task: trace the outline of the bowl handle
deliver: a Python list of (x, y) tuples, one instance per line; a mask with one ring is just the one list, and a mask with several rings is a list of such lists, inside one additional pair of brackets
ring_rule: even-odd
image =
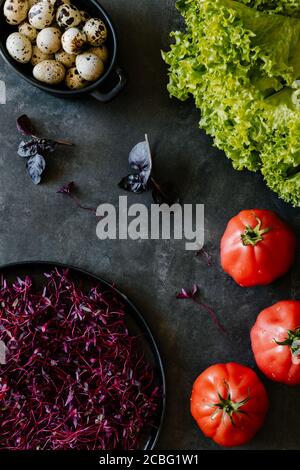
[(91, 96), (103, 103), (106, 103), (110, 101), (120, 93), (121, 91), (125, 86), (127, 82), (127, 79), (123, 70), (118, 66), (117, 65), (114, 71), (114, 72), (117, 76), (117, 82), (112, 89), (106, 92), (102, 92), (98, 90), (91, 92)]

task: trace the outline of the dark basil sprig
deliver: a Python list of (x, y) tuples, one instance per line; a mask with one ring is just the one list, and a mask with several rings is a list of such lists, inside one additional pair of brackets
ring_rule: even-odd
[(25, 136), (30, 137), (30, 140), (22, 140), (18, 148), (18, 155), (23, 158), (27, 158), (26, 168), (34, 184), (39, 184), (43, 173), (46, 167), (46, 163), (44, 154), (54, 152), (58, 145), (74, 145), (69, 142), (59, 140), (54, 140), (42, 138), (36, 135), (36, 131), (31, 121), (27, 115), (22, 115), (17, 120), (17, 128), (20, 133)]
[(146, 133), (145, 140), (137, 144), (131, 151), (129, 155), (129, 164), (133, 172), (122, 179), (119, 184), (119, 187), (129, 192), (139, 194), (149, 190), (150, 188), (152, 191), (153, 199), (155, 203), (161, 204), (165, 203), (169, 205), (179, 201), (178, 193), (173, 184), (169, 183), (162, 186), (157, 182), (153, 175), (153, 161), (148, 136)]

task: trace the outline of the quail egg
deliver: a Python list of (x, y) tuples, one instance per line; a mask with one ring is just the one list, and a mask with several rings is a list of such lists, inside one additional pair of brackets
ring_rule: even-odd
[(13, 58), (18, 62), (24, 64), (29, 62), (31, 58), (32, 52), (32, 46), (30, 41), (27, 37), (22, 34), (18, 32), (14, 32), (8, 36), (6, 43), (6, 47), (9, 54)]
[(81, 54), (76, 57), (76, 67), (81, 77), (86, 80), (90, 81), (94, 81), (98, 79), (103, 73), (104, 69), (104, 65), (101, 59), (95, 55), (87, 52), (82, 54)]
[(94, 18), (90, 18), (85, 24), (83, 28), (83, 30), (86, 34), (88, 43), (92, 45), (93, 46), (99, 46), (103, 44), (107, 38), (107, 30), (105, 25), (102, 20)]
[(46, 60), (51, 60), (54, 58), (53, 54), (48, 54), (44, 53), (35, 45), (34, 44), (32, 51), (31, 64), (34, 66)]
[(60, 7), (63, 4), (69, 4), (72, 2), (69, 0), (50, 0), (51, 4), (56, 8)]
[(51, 85), (55, 85), (60, 83), (64, 80), (65, 76), (65, 69), (63, 65), (59, 62), (55, 60), (44, 60), (36, 65), (33, 70), (33, 76), (38, 80), (44, 83)]
[(54, 8), (52, 4), (47, 0), (43, 0), (38, 3), (33, 5), (29, 11), (28, 18), (31, 25), (37, 29), (43, 29), (51, 25), (54, 19)]
[(81, 22), (82, 21), (80, 12), (79, 11), (74, 5), (70, 4), (63, 4), (58, 8), (56, 16), (56, 20), (60, 27), (65, 29), (78, 26)]
[(29, 6), (27, 0), (6, 0), (4, 4), (4, 15), (6, 18), (7, 23), (11, 25), (18, 25), (23, 21), (26, 19)]
[(27, 22), (26, 21), (22, 23), (21, 23), (18, 28), (19, 33), (23, 34), (25, 36), (32, 42), (34, 42), (36, 39), (38, 33), (36, 29)]
[(40, 2), (42, 0), (27, 0), (28, 2), (29, 8), (30, 8), (34, 5)]
[(86, 42), (86, 35), (82, 31), (77, 28), (71, 28), (66, 30), (62, 36), (61, 40), (64, 51), (68, 53), (69, 54), (77, 54), (79, 53)]
[(69, 54), (63, 50), (61, 50), (55, 54), (55, 59), (60, 62), (68, 69), (75, 66), (76, 60), (76, 55), (72, 54)]
[(40, 31), (37, 37), (37, 45), (40, 50), (44, 53), (51, 53), (49, 54), (56, 53), (61, 47), (61, 31), (57, 28), (53, 27), (49, 27)]
[(79, 89), (83, 88), (84, 87), (89, 83), (81, 77), (76, 67), (71, 67), (67, 72), (65, 82), (67, 87), (72, 90)]
[(88, 21), (91, 17), (88, 12), (84, 11), (85, 10), (80, 10), (81, 19), (81, 23), (84, 24)]
[(94, 54), (100, 58), (103, 62), (106, 62), (108, 59), (109, 55), (107, 47), (105, 45), (101, 45), (103, 46), (93, 47), (89, 48), (87, 52)]

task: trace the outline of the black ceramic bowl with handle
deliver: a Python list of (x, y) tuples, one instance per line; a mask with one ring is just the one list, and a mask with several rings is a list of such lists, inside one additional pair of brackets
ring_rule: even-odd
[(33, 77), (32, 72), (33, 68), (31, 64), (21, 64), (15, 61), (8, 53), (6, 47), (6, 42), (8, 35), (17, 30), (17, 28), (7, 24), (3, 11), (5, 0), (0, 0), (0, 52), (5, 61), (26, 81), (44, 91), (59, 97), (66, 98), (72, 98), (90, 94), (99, 101), (103, 102), (107, 102), (114, 98), (124, 87), (126, 83), (126, 79), (124, 73), (117, 64), (117, 59), (118, 45), (116, 32), (112, 22), (109, 16), (101, 5), (95, 0), (74, 0), (73, 4), (81, 10), (85, 10), (93, 17), (102, 19), (106, 25), (108, 33), (108, 38), (106, 44), (109, 51), (109, 58), (105, 66), (105, 72), (98, 80), (79, 90), (68, 90), (63, 83), (57, 86), (49, 85), (40, 82)]

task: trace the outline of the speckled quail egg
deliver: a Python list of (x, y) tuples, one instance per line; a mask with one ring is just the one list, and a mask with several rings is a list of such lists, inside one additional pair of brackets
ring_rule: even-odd
[(89, 13), (83, 10), (80, 10), (81, 19), (81, 23), (84, 25), (91, 17)]
[(90, 81), (94, 81), (98, 79), (103, 73), (104, 69), (104, 65), (101, 59), (95, 55), (87, 52), (82, 54), (81, 54), (76, 57), (76, 67), (81, 77), (86, 80)]
[(64, 29), (78, 26), (81, 22), (81, 16), (80, 12), (74, 5), (70, 4), (62, 4), (58, 9), (56, 15), (56, 20), (60, 27)]
[(55, 54), (55, 59), (60, 62), (68, 69), (75, 66), (76, 60), (76, 55), (72, 54), (69, 54), (63, 50), (61, 50)]
[(94, 54), (100, 58), (103, 62), (106, 62), (108, 59), (109, 55), (107, 47), (104, 45), (101, 46), (88, 48), (87, 52)]
[(86, 35), (82, 31), (77, 28), (71, 28), (66, 30), (62, 36), (61, 40), (64, 51), (70, 54), (78, 54), (86, 43)]
[(57, 8), (59, 7), (63, 4), (69, 4), (72, 2), (69, 0), (50, 0), (51, 4), (55, 7), (53, 8)]
[(54, 58), (53, 54), (48, 54), (44, 53), (35, 45), (34, 44), (32, 51), (31, 64), (34, 66), (46, 60), (51, 60)]
[(36, 29), (27, 22), (24, 22), (20, 24), (18, 28), (18, 31), (25, 36), (32, 42), (34, 42), (36, 39), (38, 32)]
[(54, 8), (52, 4), (47, 0), (43, 0), (32, 6), (33, 7), (29, 10), (28, 19), (31, 25), (37, 29), (43, 29), (51, 25), (54, 19)]
[(6, 0), (4, 4), (4, 15), (6, 18), (7, 23), (11, 25), (18, 25), (23, 21), (26, 19), (29, 7), (27, 0)]
[(90, 18), (85, 24), (83, 28), (83, 30), (86, 34), (88, 43), (92, 45), (93, 46), (99, 46), (103, 44), (107, 38), (107, 30), (105, 25), (102, 20), (94, 18)]
[(28, 2), (29, 8), (30, 8), (34, 5), (40, 2), (42, 0), (27, 0)]
[(58, 28), (52, 27), (48, 27), (40, 31), (37, 37), (37, 41), (36, 42), (39, 49), (44, 53), (51, 53), (49, 54), (56, 53), (61, 47), (61, 32)]
[(65, 69), (63, 65), (59, 62), (55, 60), (44, 60), (36, 65), (33, 70), (33, 76), (38, 80), (44, 83), (51, 85), (55, 85), (60, 83), (64, 80), (65, 76)]
[(84, 88), (88, 83), (88, 81), (84, 80), (79, 74), (78, 70), (74, 67), (68, 70), (66, 76), (65, 82), (67, 87), (72, 90)]
[(13, 58), (18, 62), (24, 64), (29, 62), (31, 58), (32, 54), (32, 46), (30, 40), (25, 36), (18, 32), (14, 32), (8, 36), (6, 43), (6, 47), (9, 54)]

